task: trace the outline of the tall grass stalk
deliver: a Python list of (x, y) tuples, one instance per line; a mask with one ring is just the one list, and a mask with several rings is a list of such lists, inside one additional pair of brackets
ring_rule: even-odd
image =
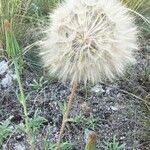
[(146, 0), (122, 0), (123, 4), (124, 2), (125, 4), (126, 5), (130, 8), (136, 11), (141, 7)]
[(23, 63), (23, 59), (22, 50), (19, 46), (19, 45), (13, 31), (12, 24), (13, 23), (8, 20), (4, 20), (4, 28), (5, 34), (6, 50), (7, 54), (10, 59), (12, 58), (12, 59), (16, 58), (19, 63), (18, 62), (19, 71), (22, 72)]
[[(14, 31), (15, 31), (16, 24), (15, 20), (17, 19), (15, 15), (16, 14), (18, 13), (21, 6), (21, 0), (1, 0), (0, 3), (0, 19), (1, 27), (0, 25), (1, 31), (0, 36), (0, 40), (3, 41), (4, 45), (6, 45), (6, 53), (7, 55), (10, 59), (14, 57), (15, 56), (19, 57), (18, 58), (20, 68), (20, 72), (23, 65), (23, 59), (22, 50), (19, 46), (14, 35)], [(13, 41), (10, 40), (14, 39), (13, 40)]]
[(128, 8), (128, 10), (136, 16), (136, 21), (140, 30), (141, 32), (142, 30), (142, 33), (146, 38), (150, 36), (150, 22), (149, 18), (150, 14), (149, 11), (150, 13), (150, 1), (148, 0), (121, 0)]
[(18, 84), (19, 88), (19, 92), (17, 94), (18, 101), (19, 101), (23, 108), (23, 111), (25, 119), (25, 131), (27, 134), (27, 135), (31, 150), (34, 150), (35, 148), (34, 144), (33, 137), (30, 132), (29, 121), (28, 113), (27, 112), (27, 108), (26, 99), (23, 88), (21, 79), (20, 75), (21, 77), (21, 69), (23, 68), (20, 68), (20, 60), (18, 58), (18, 53), (20, 53), (20, 48), (15, 36), (13, 32), (11, 27), (11, 23), (7, 20), (6, 19), (4, 23), (5, 33), (6, 49), (7, 52), (9, 57), (11, 57), (12, 61), (12, 62), (14, 65), (16, 77)]

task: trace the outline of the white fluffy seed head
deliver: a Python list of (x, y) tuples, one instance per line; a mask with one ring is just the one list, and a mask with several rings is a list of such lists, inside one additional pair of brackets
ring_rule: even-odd
[(127, 10), (121, 3), (116, 0), (66, 0), (66, 2), (62, 3), (54, 12), (51, 17), (51, 22), (48, 29), (46, 33), (47, 35), (46, 39), (42, 43), (41, 49), (41, 54), (43, 61), (45, 65), (50, 71), (50, 72), (55, 74), (63, 81), (70, 80), (71, 83), (78, 82), (76, 83), (84, 82), (85, 84), (89, 81), (95, 83), (107, 79), (111, 80), (117, 75), (121, 75), (124, 71), (127, 65), (131, 63), (135, 62), (134, 56), (134, 52), (137, 47), (137, 32), (136, 27), (134, 24), (134, 20), (129, 14)]

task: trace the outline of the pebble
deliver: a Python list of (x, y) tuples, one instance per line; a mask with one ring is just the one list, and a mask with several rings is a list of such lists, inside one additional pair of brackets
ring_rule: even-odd
[(20, 143), (16, 143), (14, 146), (14, 149), (17, 150), (26, 150), (25, 145), (24, 145)]
[(0, 64), (0, 75), (3, 75), (8, 69), (8, 63), (5, 61), (1, 61)]
[(118, 111), (119, 109), (118, 108), (114, 106), (110, 106), (110, 108), (114, 111)]
[(103, 85), (98, 85), (94, 86), (91, 90), (93, 92), (101, 94), (105, 92), (105, 91), (102, 86)]
[(2, 78), (0, 83), (1, 87), (6, 88), (11, 86), (12, 85), (12, 81), (16, 79), (16, 75), (10, 70), (9, 69), (8, 63), (4, 60), (0, 62), (0, 75), (2, 75)]

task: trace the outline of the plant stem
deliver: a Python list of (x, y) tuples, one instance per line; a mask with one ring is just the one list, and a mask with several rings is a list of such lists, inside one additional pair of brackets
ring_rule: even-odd
[(23, 89), (22, 85), (19, 71), (18, 66), (18, 64), (16, 60), (14, 60), (14, 64), (16, 76), (19, 87), (20, 95), (20, 99), (19, 100), (23, 107), (24, 114), (25, 116), (25, 120), (26, 126), (28, 129), (28, 117), (27, 110), (26, 101)]
[(35, 146), (33, 142), (34, 142), (33, 139), (33, 138), (30, 132), (29, 121), (28, 113), (27, 112), (27, 108), (25, 95), (24, 93), (22, 84), (20, 76), (19, 67), (16, 59), (14, 57), (13, 61), (14, 59), (14, 64), (16, 76), (19, 87), (20, 94), (18, 98), (18, 99), (22, 105), (23, 106), (23, 110), (25, 118), (25, 127), (28, 139), (30, 145), (30, 149), (33, 150), (35, 150)]
[(60, 150), (61, 139), (65, 128), (65, 126), (68, 120), (69, 112), (71, 108), (73, 100), (74, 97), (76, 92), (77, 86), (77, 85), (75, 82), (72, 86), (71, 94), (70, 94), (68, 103), (65, 113), (63, 115), (63, 119), (60, 131), (58, 140), (57, 145), (57, 146), (56, 150)]

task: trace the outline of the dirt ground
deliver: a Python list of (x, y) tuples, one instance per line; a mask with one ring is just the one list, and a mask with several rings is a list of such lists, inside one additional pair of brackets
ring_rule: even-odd
[[(79, 85), (77, 93), (70, 114), (70, 118), (75, 118), (66, 125), (64, 137), (63, 139), (74, 144), (72, 150), (84, 149), (85, 143), (84, 134), (85, 128), (94, 129), (97, 134), (97, 150), (103, 150), (102, 146), (104, 142), (112, 140), (114, 134), (120, 143), (125, 143), (125, 150), (150, 150), (150, 144), (150, 123), (150, 114), (147, 110), (146, 104), (150, 101), (150, 81), (145, 74), (145, 70), (150, 64), (150, 45), (146, 44), (149, 42), (143, 39), (141, 46), (142, 47), (137, 56), (137, 63), (129, 68), (128, 69), (124, 77), (120, 78), (113, 82), (100, 83), (96, 85), (92, 85), (88, 84), (85, 88), (83, 85)], [(25, 93), (27, 95), (32, 91), (28, 98), (27, 104), (28, 102), (29, 117), (33, 117), (36, 110), (38, 110), (38, 114), (48, 120), (40, 126), (40, 129), (36, 133), (36, 150), (42, 150), (43, 141), (46, 137), (47, 141), (56, 142), (58, 135), (62, 119), (62, 112), (61, 107), (66, 100), (70, 92), (70, 87), (68, 83), (64, 84), (56, 80), (47, 82), (39, 91), (33, 91), (29, 85), (33, 82), (35, 75), (32, 70), (26, 69), (23, 78)], [(24, 123), (21, 106), (17, 100), (15, 93), (18, 87), (16, 82), (14, 80), (12, 85), (8, 87), (1, 87), (0, 92), (0, 122), (10, 118), (12, 128), (14, 132), (6, 139), (2, 146), (4, 150), (27, 150), (28, 147), (25, 134), (20, 132), (16, 129), (17, 125)], [(0, 76), (1, 80), (6, 74)]]

